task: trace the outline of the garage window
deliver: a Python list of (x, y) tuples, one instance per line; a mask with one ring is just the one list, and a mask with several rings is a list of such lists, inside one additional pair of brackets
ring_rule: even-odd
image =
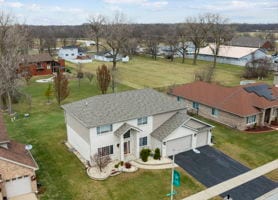
[(140, 138), (139, 143), (140, 146), (146, 146), (147, 144), (147, 136), (145, 137)]

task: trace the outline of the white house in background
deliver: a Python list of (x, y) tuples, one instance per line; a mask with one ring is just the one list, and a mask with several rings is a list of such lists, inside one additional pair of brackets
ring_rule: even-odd
[[(262, 59), (266, 58), (267, 56), (265, 52), (258, 48), (245, 47), (233, 46), (229, 46), (221, 45), (220, 48), (217, 58), (217, 62), (219, 63), (234, 64), (232, 65), (244, 66), (248, 63), (253, 60)], [(211, 47), (214, 48), (214, 45), (211, 45), (200, 49), (199, 55), (198, 55), (197, 59), (200, 60), (213, 61), (214, 57)]]
[[(113, 57), (111, 51), (102, 51), (100, 52), (95, 54), (94, 57), (95, 60), (107, 62), (111, 62), (113, 61)], [(129, 62), (129, 56), (123, 56), (119, 54), (117, 57), (117, 61), (128, 62)]]
[(61, 58), (62, 58), (66, 60), (70, 60), (75, 59), (79, 56), (80, 57), (85, 56), (85, 54), (83, 50), (77, 46), (66, 46), (61, 48), (60, 48), (58, 52), (58, 56)]
[(76, 41), (85, 45), (87, 47), (94, 45), (96, 45), (96, 42), (92, 40), (78, 40)]
[(99, 153), (102, 155), (110, 155), (111, 158), (125, 161), (139, 158), (141, 148), (148, 148), (152, 149), (159, 148), (163, 157), (173, 155), (174, 151), (178, 153), (203, 146), (211, 144), (211, 132), (212, 126), (208, 124), (191, 117), (186, 114), (186, 107), (185, 103), (167, 95), (156, 91), (152, 89), (141, 89), (112, 94), (100, 95), (61, 106), (64, 110), (67, 132), (67, 141), (72, 147), (78, 151), (83, 158), (90, 161), (90, 156)]

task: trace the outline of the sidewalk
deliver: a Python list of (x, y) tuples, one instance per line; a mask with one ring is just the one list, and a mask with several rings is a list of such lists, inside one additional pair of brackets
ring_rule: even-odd
[(268, 163), (264, 165), (249, 171), (233, 178), (218, 184), (200, 192), (183, 199), (184, 200), (204, 200), (212, 198), (236, 187), (252, 180), (272, 171), (278, 168), (278, 159), (276, 160)]

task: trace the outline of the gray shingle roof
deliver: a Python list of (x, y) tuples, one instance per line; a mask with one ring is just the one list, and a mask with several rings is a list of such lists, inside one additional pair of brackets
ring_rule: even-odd
[(179, 111), (170, 118), (159, 127), (152, 132), (151, 135), (153, 137), (159, 140), (160, 141), (162, 141), (175, 130), (181, 126), (183, 125), (184, 126), (197, 131), (202, 130), (206, 128), (212, 128), (212, 126), (203, 122), (200, 121), (187, 115), (186, 111)]
[(125, 123), (117, 129), (114, 133), (116, 136), (119, 136), (125, 133), (131, 129), (133, 129), (139, 131), (140, 131), (140, 129), (127, 123)]
[(235, 46), (250, 47), (254, 47), (259, 48), (263, 46), (265, 44), (266, 40), (256, 37), (251, 37), (241, 36), (239, 37), (235, 37), (230, 41), (230, 45)]
[(165, 94), (156, 91), (152, 89), (143, 89), (139, 90), (134, 90), (118, 93), (102, 95), (96, 96), (79, 101), (64, 105), (61, 107), (82, 122), (86, 127), (90, 128), (102, 125), (125, 121), (142, 117), (147, 116), (178, 110), (187, 108), (184, 102), (179, 102), (173, 97), (168, 96)]

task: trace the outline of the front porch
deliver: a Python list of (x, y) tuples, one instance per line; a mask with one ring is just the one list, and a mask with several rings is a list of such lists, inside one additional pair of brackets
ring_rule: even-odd
[(259, 126), (268, 126), (272, 124), (270, 123), (278, 118), (278, 107), (270, 107), (272, 108), (262, 109), (262, 113), (259, 116)]
[(120, 143), (118, 144), (119, 150), (119, 160), (124, 161), (130, 161), (139, 158), (140, 151), (139, 142), (139, 134), (141, 131), (140, 129), (136, 127), (126, 123), (124, 123), (121, 127), (117, 129), (114, 133), (118, 138), (119, 136)]

